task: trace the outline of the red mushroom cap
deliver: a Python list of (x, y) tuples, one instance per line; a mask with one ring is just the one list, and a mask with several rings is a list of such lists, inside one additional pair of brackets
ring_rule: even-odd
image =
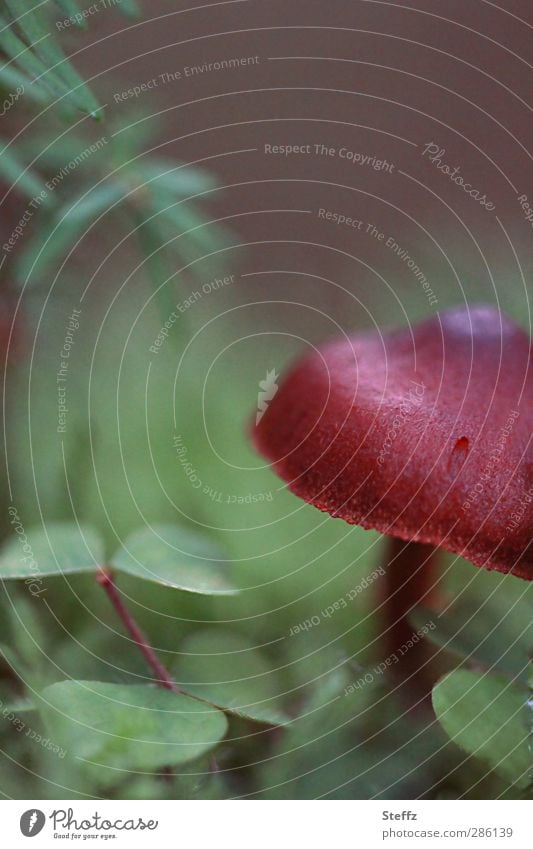
[(533, 580), (533, 381), (530, 340), (516, 324), (489, 305), (451, 309), (413, 327), (386, 333), (368, 332), (334, 342), (301, 359), (290, 372), (254, 431), (254, 442), (292, 492), (332, 516), (406, 540), (430, 543), (459, 554), (477, 565)]

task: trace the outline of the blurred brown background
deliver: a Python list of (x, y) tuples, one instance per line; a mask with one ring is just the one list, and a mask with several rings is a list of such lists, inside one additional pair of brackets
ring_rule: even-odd
[[(272, 298), (285, 295), (317, 306), (327, 290), (328, 314), (366, 324), (398, 314), (404, 309), (411, 319), (432, 311), (422, 289), (404, 263), (364, 230), (370, 222), (405, 249), (429, 280), (441, 307), (464, 300), (496, 300), (520, 317), (529, 306), (517, 258), (527, 278), (531, 258), (526, 249), (532, 235), (516, 197), (531, 191), (530, 113), (526, 103), (531, 87), (530, 2), (514, 0), (501, 9), (494, 3), (457, 0), (410, 3), (326, 0), (248, 0), (211, 4), (155, 2), (145, 5), (145, 20), (130, 25), (111, 11), (95, 15), (91, 22), (92, 46), (84, 46), (76, 60), (115, 115), (138, 107), (149, 114), (164, 110), (161, 154), (189, 162), (204, 159), (226, 188), (211, 206), (215, 216), (238, 216), (228, 222), (249, 247), (232, 255), (242, 273), (277, 270), (292, 271), (290, 286), (286, 274), (246, 278), (248, 296), (264, 297), (266, 281)], [(394, 163), (392, 174), (333, 157), (309, 155), (266, 156), (264, 144), (316, 144), (355, 151)], [(446, 150), (442, 159), (496, 205), (493, 213), (485, 209), (427, 160), (421, 150), (431, 141)], [(185, 76), (184, 67), (258, 55), (259, 63)], [(318, 219), (318, 208), (326, 208), (364, 221), (361, 231)], [(155, 79), (158, 86), (124, 102), (113, 101), (118, 78), (126, 89)], [(339, 288), (296, 273), (319, 275), (344, 287), (357, 301)], [(181, 72), (182, 78), (162, 84), (159, 74)], [(87, 44), (86, 36), (68, 36), (72, 47)], [(266, 212), (296, 209), (310, 213)]]

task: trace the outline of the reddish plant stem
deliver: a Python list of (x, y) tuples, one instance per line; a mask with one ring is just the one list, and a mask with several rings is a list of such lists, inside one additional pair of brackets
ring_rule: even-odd
[[(154, 650), (123, 601), (115, 582), (113, 573), (109, 568), (100, 567), (96, 577), (97, 583), (104, 588), (120, 619), (147, 661), (149, 666), (155, 674), (157, 684), (162, 687), (180, 693), (180, 689), (174, 681), (165, 667), (158, 659)], [(165, 767), (161, 774), (167, 780), (172, 780), (174, 774), (170, 767)], [(213, 755), (210, 762), (210, 773), (219, 772), (219, 766)]]
[(418, 673), (419, 668), (424, 665), (428, 658), (426, 639), (421, 639), (405, 650), (406, 645), (416, 634), (417, 628), (410, 623), (409, 616), (420, 605), (431, 607), (435, 606), (436, 596), (433, 586), (437, 578), (438, 549), (433, 546), (414, 542), (406, 542), (390, 536), (387, 545), (385, 587), (385, 621), (384, 625), (387, 656), (397, 655), (404, 672)]
[(126, 606), (116, 585), (112, 571), (107, 568), (100, 567), (96, 579), (99, 585), (103, 587), (122, 622), (154, 673), (157, 684), (162, 687), (177, 692), (181, 691), (164, 665), (160, 661), (151, 645)]

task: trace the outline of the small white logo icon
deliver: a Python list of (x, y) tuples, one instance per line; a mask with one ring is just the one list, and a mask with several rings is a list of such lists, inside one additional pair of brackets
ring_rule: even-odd
[(40, 833), (45, 824), (46, 818), (43, 812), (37, 809), (31, 809), (22, 814), (20, 821), (20, 828), (23, 835), (27, 837), (33, 837)]
[(266, 377), (258, 383), (261, 391), (258, 394), (258, 398), (256, 420), (256, 426), (260, 422), (268, 407), (269, 403), (275, 396), (279, 388), (277, 384), (277, 380), (279, 376), (274, 369), (266, 372)]

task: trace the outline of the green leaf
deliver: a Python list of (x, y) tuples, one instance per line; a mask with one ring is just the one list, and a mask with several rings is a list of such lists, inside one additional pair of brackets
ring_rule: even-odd
[(79, 15), (80, 9), (76, 0), (55, 0), (56, 4), (66, 18), (74, 18), (74, 25), (85, 31), (88, 27), (87, 18)]
[[(84, 197), (78, 201), (73, 201), (66, 213), (69, 218), (78, 221), (86, 226), (101, 214), (107, 210), (127, 194), (127, 188), (119, 183), (112, 183), (102, 184), (92, 190)], [(60, 216), (64, 215), (66, 211), (62, 210)]]
[[(81, 110), (94, 115), (100, 110), (100, 106), (87, 86), (62, 51), (50, 30), (48, 15), (42, 6), (36, 4), (35, 0), (6, 0), (12, 15), (16, 20), (17, 25), (31, 46), (36, 55), (42, 60), (44, 65), (63, 82), (71, 98)], [(20, 14), (23, 9), (26, 14)]]
[[(55, 4), (59, 7), (66, 17), (74, 19), (75, 25), (84, 30), (88, 28), (88, 17), (79, 15), (80, 9), (80, 4), (74, 0), (55, 0)], [(110, 5), (109, 10), (115, 10), (126, 16), (133, 17), (138, 17), (140, 14), (140, 7), (137, 0), (117, 0), (117, 6)]]
[(18, 285), (30, 284), (35, 285), (42, 284), (45, 276), (52, 266), (57, 273), (58, 268), (53, 265), (66, 254), (72, 245), (71, 238), (72, 232), (65, 227), (59, 230), (57, 237), (51, 237), (45, 245), (42, 233), (38, 233), (28, 243), (26, 250), (21, 253), (15, 265), (15, 278)]
[(37, 86), (31, 84), (31, 80), (14, 66), (5, 64), (0, 69), (0, 84), (6, 88), (7, 92), (15, 93), (18, 88), (23, 88), (23, 98), (28, 98), (35, 102), (42, 104), (47, 102), (47, 98), (42, 90)]
[(129, 171), (140, 166), (145, 158), (144, 152), (149, 146), (154, 137), (154, 123), (153, 116), (148, 116), (139, 101), (133, 101), (126, 116), (119, 114), (109, 116), (110, 130), (113, 134), (114, 146), (116, 153), (116, 162), (127, 163)]
[[(68, 60), (55, 40), (50, 28), (46, 11), (32, 0), (6, 0), (6, 4), (15, 20), (0, 35), (0, 42), (8, 55), (24, 70), (50, 88), (53, 94), (70, 101), (72, 106), (96, 118), (100, 111), (100, 106), (88, 87)], [(12, 30), (15, 25), (29, 44), (24, 43)]]
[(35, 0), (6, 0), (13, 16), (19, 15), (21, 4), (28, 9), (28, 13), (17, 18), (17, 23), (37, 54), (42, 60), (45, 65), (63, 81), (71, 98), (77, 105), (80, 110), (94, 116), (100, 111), (100, 105), (89, 88), (66, 57), (50, 30), (47, 15), (39, 0), (36, 4)]
[(57, 273), (60, 265), (72, 250), (71, 257), (76, 255), (76, 243), (84, 237), (89, 227), (99, 215), (124, 196), (126, 189), (118, 184), (112, 183), (100, 186), (78, 202), (77, 200), (69, 201), (57, 210), (46, 226), (40, 230), (30, 241), (26, 250), (21, 254), (16, 266), (16, 278), (19, 283), (26, 283), (30, 276), (35, 280), (42, 280), (43, 276), (51, 271)]
[(26, 670), (24, 662), (12, 648), (6, 644), (0, 642), (0, 660), (7, 664), (23, 681), (27, 670)]
[(42, 590), (41, 583), (37, 584), (36, 589), (32, 586), (35, 579), (31, 577), (26, 582), (29, 586), (29, 590), (16, 585), (5, 589), (6, 603), (2, 619), (9, 645), (2, 643), (0, 647), (0, 653), (26, 687), (35, 692), (53, 681), (57, 670), (49, 659), (50, 639), (51, 633), (42, 616), (43, 607), (42, 602), (36, 604), (34, 596)]
[(4, 715), (10, 712), (15, 714), (15, 715), (33, 712), (37, 710), (35, 703), (29, 698), (21, 697), (23, 698), (13, 698), (11, 701), (5, 702), (0, 698), (0, 706)]
[[(197, 242), (198, 248), (204, 254), (222, 248), (227, 245), (229, 240), (227, 232), (220, 226), (207, 221), (202, 215), (197, 213), (190, 202), (184, 201), (168, 207), (160, 207), (159, 214), (170, 220), (175, 228), (180, 231), (177, 235)], [(175, 243), (179, 251), (179, 238)]]
[(35, 0), (4, 0), (5, 4), (11, 14), (11, 26), (17, 28), (35, 54), (41, 58), (45, 65), (51, 64), (64, 58), (53, 38), (46, 13), (41, 5)]
[[(218, 224), (208, 223), (206, 219), (197, 214), (191, 206), (184, 203), (177, 203), (160, 209), (159, 214), (162, 222), (167, 222), (174, 230), (173, 236), (168, 242), (168, 247), (184, 258), (187, 263), (201, 259), (205, 271), (205, 262), (214, 267), (219, 257), (207, 256), (228, 246), (232, 240), (230, 233)], [(198, 266), (195, 262), (191, 269), (192, 274), (198, 275)]]
[(217, 181), (210, 173), (202, 169), (188, 166), (180, 165), (174, 161), (156, 158), (141, 163), (140, 173), (145, 181), (150, 182), (151, 187), (163, 189), (171, 202), (174, 194), (184, 197), (210, 191), (217, 187)]
[(144, 258), (145, 267), (151, 278), (152, 284), (156, 289), (158, 302), (160, 307), (162, 320), (166, 320), (175, 307), (175, 300), (171, 288), (166, 282), (168, 275), (163, 257), (162, 245), (163, 241), (156, 225), (150, 220), (146, 220), (135, 210), (130, 210), (134, 223), (136, 236), (139, 242)]
[(150, 528), (143, 528), (127, 538), (122, 548), (111, 559), (111, 565), (121, 571), (143, 579), (169, 587), (205, 595), (229, 595), (237, 593), (238, 589), (231, 583), (228, 574), (228, 563), (223, 552), (214, 543), (202, 536), (175, 525), (157, 525)]
[(76, 254), (77, 242), (83, 238), (96, 218), (122, 197), (126, 191), (123, 186), (113, 183), (99, 187), (80, 200), (74, 200), (64, 204), (30, 241), (26, 250), (21, 254), (16, 266), (16, 277), (19, 284), (25, 284), (30, 277), (41, 280), (46, 273), (59, 270), (59, 266), (72, 251), (72, 255)]
[(121, 0), (120, 5), (116, 7), (125, 15), (132, 17), (138, 17), (141, 12), (140, 6), (138, 0)]
[(21, 534), (9, 538), (0, 552), (0, 579), (4, 580), (33, 578), (37, 580), (43, 577), (86, 572), (95, 572), (103, 560), (103, 549), (100, 537), (90, 527), (79, 527), (73, 523), (47, 523), (45, 527), (33, 527)]
[[(51, 137), (57, 133), (57, 124), (55, 119), (50, 118), (50, 124), (34, 137), (20, 140), (20, 147), (27, 156), (37, 157), (40, 165), (49, 177), (51, 171), (58, 171), (68, 163), (87, 150), (89, 140), (86, 135), (69, 128), (67, 134), (62, 133), (60, 138), (55, 139), (54, 143), (50, 144)], [(92, 181), (87, 184), (86, 189), (93, 188), (98, 170), (92, 167), (95, 161), (104, 166), (108, 159), (105, 145), (90, 153)], [(83, 193), (77, 179), (60, 185), (60, 189), (67, 185), (72, 187), (69, 193), (72, 198), (72, 204)], [(80, 171), (75, 169), (77, 173), (88, 173), (80, 162)], [(87, 126), (83, 124), (83, 132), (87, 132)]]
[(29, 242), (25, 251), (21, 252), (15, 267), (16, 280), (19, 284), (24, 283), (32, 276), (32, 282), (41, 282), (46, 274), (52, 271), (56, 274), (67, 256), (75, 256), (76, 252), (73, 248), (78, 240), (84, 232), (84, 223), (74, 216), (66, 215), (57, 227), (56, 216), (51, 217), (48, 227), (37, 232)]
[(22, 191), (27, 197), (33, 198), (40, 194), (46, 190), (45, 183), (38, 175), (26, 169), (26, 166), (19, 160), (18, 156), (9, 149), (4, 148), (0, 153), (0, 175), (4, 180), (17, 189)]
[(436, 617), (434, 612), (419, 607), (409, 619), (416, 629), (431, 620), (437, 626), (427, 634), (428, 639), (440, 648), (444, 648), (461, 658), (476, 662), (487, 669), (498, 668), (514, 677), (526, 671), (528, 664), (528, 651), (533, 642), (533, 623), (531, 615), (530, 601), (525, 599), (522, 603), (518, 600), (507, 609), (503, 609), (501, 596), (496, 600), (482, 600), (474, 607), (470, 599), (453, 601), (440, 618)]
[(110, 767), (110, 781), (116, 781), (116, 770), (153, 770), (194, 760), (215, 747), (223, 738), (227, 729), (227, 720), (221, 711), (187, 696), (151, 686), (136, 685), (132, 686), (88, 681), (65, 681), (48, 686), (42, 691), (43, 715), (51, 736), (62, 744), (69, 754), (98, 765), (98, 779), (105, 779), (104, 765)]
[(289, 719), (284, 712), (281, 696), (282, 688), (277, 672), (266, 656), (247, 639), (239, 634), (213, 628), (196, 632), (189, 636), (180, 647), (180, 657), (175, 669), (175, 676), (184, 690), (238, 716), (264, 723), (278, 725), (287, 723)]
[(53, 73), (49, 73), (47, 68), (25, 43), (13, 32), (12, 26), (4, 18), (0, 18), (0, 46), (10, 59), (17, 64), (19, 68), (46, 88), (55, 96), (61, 97), (66, 93), (64, 84)]
[[(437, 764), (447, 744), (450, 750), (455, 748), (429, 718), (405, 713), (391, 691), (383, 686), (385, 681), (375, 681), (346, 696), (346, 686), (359, 674), (344, 666), (324, 675), (308, 686), (299, 701), (300, 712), (283, 734), (272, 740), (269, 757), (257, 765), (259, 798), (276, 799), (361, 799), (378, 798), (383, 800), (417, 798), (426, 791), (443, 771)], [(447, 771), (451, 764), (446, 760)]]
[[(210, 255), (215, 251), (229, 245), (230, 241), (228, 233), (217, 225), (207, 226), (206, 220), (180, 202), (175, 202), (172, 197), (160, 192), (154, 192), (153, 203), (154, 216), (147, 223), (157, 235), (158, 245), (164, 245), (165, 256), (173, 257), (173, 269), (175, 269), (175, 257), (179, 257), (180, 263), (188, 267), (188, 273), (199, 281), (204, 273), (211, 273), (215, 268), (214, 258)], [(142, 228), (137, 233), (142, 238)], [(166, 315), (170, 314), (167, 308)]]
[(488, 764), (490, 768), (512, 784), (522, 787), (528, 785), (528, 774), (532, 768), (532, 758), (528, 743), (531, 731), (527, 724), (527, 693), (505, 680), (493, 675), (484, 675), (464, 670), (456, 670), (443, 677), (433, 689), (433, 707), (440, 723), (450, 738), (461, 748)]

